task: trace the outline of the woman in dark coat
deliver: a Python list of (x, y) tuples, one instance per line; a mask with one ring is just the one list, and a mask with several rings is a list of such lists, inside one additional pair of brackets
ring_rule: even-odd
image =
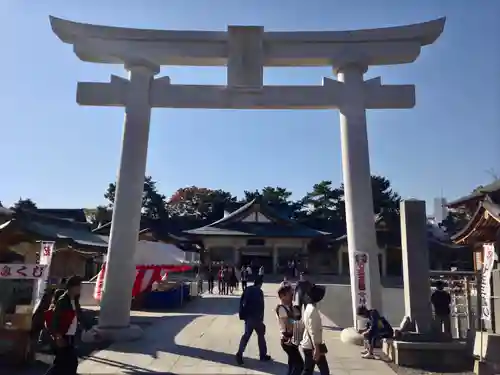
[(233, 267), (231, 268), (230, 277), (230, 290), (232, 294), (234, 290), (237, 287), (238, 281), (235, 268)]

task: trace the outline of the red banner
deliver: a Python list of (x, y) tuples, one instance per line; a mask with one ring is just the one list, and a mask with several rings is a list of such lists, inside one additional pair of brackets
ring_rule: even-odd
[[(136, 275), (132, 291), (132, 297), (136, 296), (140, 293), (150, 288), (154, 282), (161, 281), (162, 273), (175, 272), (184, 272), (192, 269), (192, 266), (180, 264), (181, 265), (165, 265), (161, 266), (147, 265), (142, 265), (136, 266)], [(104, 263), (98, 275), (94, 292), (94, 298), (99, 301), (101, 300), (104, 286), (104, 280), (106, 269), (106, 263)]]

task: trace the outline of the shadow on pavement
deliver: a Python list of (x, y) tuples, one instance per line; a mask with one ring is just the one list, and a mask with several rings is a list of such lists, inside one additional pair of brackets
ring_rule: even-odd
[[(163, 353), (188, 357), (195, 359), (209, 361), (222, 365), (237, 366), (234, 354), (221, 352), (205, 348), (193, 347), (183, 343), (181, 337), (176, 343), (176, 336), (185, 329), (191, 329), (198, 330), (199, 337), (203, 336), (206, 326), (204, 321), (198, 328), (196, 320), (207, 315), (214, 315), (213, 320), (219, 315), (235, 315), (239, 309), (239, 296), (226, 296), (222, 297), (208, 295), (196, 301), (179, 311), (179, 315), (171, 315), (163, 318), (152, 326), (145, 329), (145, 335), (140, 341), (115, 343), (106, 350), (121, 353), (132, 353), (146, 355), (156, 360)], [(253, 358), (245, 358), (245, 366), (254, 370), (269, 370), (271, 365), (274, 371), (279, 365), (279, 371), (285, 373), (288, 367), (278, 362), (265, 363)], [(94, 362), (106, 364), (125, 370), (144, 371), (144, 369), (129, 367), (134, 367), (118, 361), (97, 357), (89, 355), (86, 359)], [(238, 351), (236, 346), (234, 352)]]
[[(330, 284), (323, 284), (326, 288), (326, 294), (324, 298), (319, 304), (319, 308), (322, 313), (337, 326), (342, 328), (351, 327), (353, 324), (351, 292), (350, 285)], [(404, 302), (403, 289), (399, 288), (382, 288), (383, 313), (386, 318), (393, 327), (399, 326), (401, 321), (405, 314), (404, 307)]]

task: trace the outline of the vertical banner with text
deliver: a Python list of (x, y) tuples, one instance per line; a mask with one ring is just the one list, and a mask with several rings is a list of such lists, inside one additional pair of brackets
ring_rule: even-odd
[(356, 293), (357, 301), (357, 307), (364, 306), (370, 309), (371, 307), (370, 283), (369, 266), (369, 254), (365, 252), (360, 252), (356, 251), (354, 254), (355, 265), (356, 285), (356, 290), (352, 292)]
[(481, 319), (491, 321), (491, 284), (492, 270), (494, 265), (495, 255), (495, 249), (493, 244), (483, 244), (483, 263), (482, 268), (481, 291)]
[(50, 266), (52, 259), (55, 246), (55, 242), (50, 242), (42, 241), (41, 246), (39, 258), (39, 264), (47, 267), (42, 277), (35, 281), (34, 296), (34, 306), (38, 306), (45, 292), (47, 280), (48, 280), (50, 271)]

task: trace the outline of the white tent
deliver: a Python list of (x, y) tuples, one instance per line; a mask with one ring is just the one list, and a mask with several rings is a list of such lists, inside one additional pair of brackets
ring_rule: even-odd
[(135, 256), (135, 265), (175, 265), (185, 263), (186, 256), (183, 250), (172, 244), (167, 244), (159, 242), (139, 241), (137, 245)]
[[(191, 268), (186, 261), (186, 255), (184, 251), (174, 245), (158, 242), (138, 241), (135, 256), (136, 276), (132, 293), (134, 296), (150, 287), (154, 281), (158, 281), (165, 277), (170, 272), (181, 272)], [(106, 262), (105, 261), (97, 277), (93, 295), (96, 300), (100, 300), (103, 291)]]

